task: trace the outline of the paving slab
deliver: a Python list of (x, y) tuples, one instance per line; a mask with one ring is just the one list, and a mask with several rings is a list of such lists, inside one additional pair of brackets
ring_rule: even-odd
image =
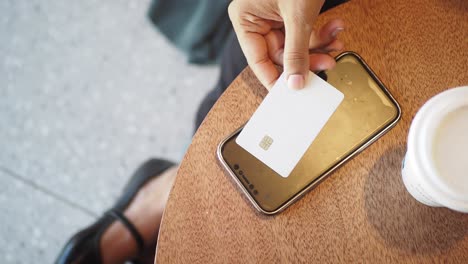
[(15, 0), (0, 2), (0, 165), (25, 177), (35, 183), (85, 207), (98, 214), (112, 204), (134, 168), (149, 157), (166, 157), (176, 161), (181, 159), (191, 140), (195, 112), (204, 95), (215, 85), (219, 70), (216, 66), (203, 67), (186, 64), (186, 57), (173, 47), (151, 24), (146, 16), (150, 0), (65, 1)]
[(62, 246), (75, 231), (83, 227), (92, 221), (94, 217), (55, 198), (43, 190), (32, 187), (26, 183), (13, 177), (0, 169), (0, 217), (1, 221), (0, 230), (0, 263), (53, 263)]

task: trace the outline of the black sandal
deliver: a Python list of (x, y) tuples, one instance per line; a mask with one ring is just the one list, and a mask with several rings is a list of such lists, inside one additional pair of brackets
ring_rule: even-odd
[[(147, 161), (137, 169), (125, 187), (122, 195), (114, 206), (92, 225), (76, 233), (65, 245), (55, 263), (57, 264), (82, 263), (102, 263), (100, 248), (100, 240), (102, 235), (113, 222), (118, 220), (127, 228), (134, 238), (137, 244), (140, 254), (144, 251), (145, 247), (143, 239), (134, 225), (125, 217), (123, 213), (134, 197), (143, 185), (151, 179), (161, 174), (175, 164), (166, 160), (152, 159)], [(135, 260), (133, 263), (137, 263)]]

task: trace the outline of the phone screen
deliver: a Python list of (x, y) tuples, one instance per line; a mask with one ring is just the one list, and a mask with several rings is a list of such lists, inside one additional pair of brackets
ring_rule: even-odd
[(398, 121), (401, 113), (398, 104), (359, 56), (351, 52), (347, 52), (337, 57), (337, 63), (334, 69), (318, 74), (324, 79), (343, 93), (345, 97), (343, 101), (321, 131), (287, 179), (283, 178), (252, 155), (236, 144), (235, 140), (241, 129), (237, 131), (224, 142), (220, 146), (218, 153), (220, 160), (231, 175), (236, 178), (237, 182), (257, 209), (266, 214), (272, 214), (281, 211), (298, 198), (302, 194), (316, 185), (342, 163), (382, 135)]

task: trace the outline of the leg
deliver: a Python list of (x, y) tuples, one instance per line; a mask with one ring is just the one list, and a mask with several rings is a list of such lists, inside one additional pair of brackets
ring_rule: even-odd
[[(170, 191), (177, 172), (177, 167), (173, 167), (163, 172), (160, 176), (151, 180), (142, 187), (132, 201), (129, 206), (125, 211), (124, 214), (135, 226), (144, 239), (145, 245), (155, 245), (156, 243), (162, 216), (167, 200)], [(127, 260), (136, 256), (138, 252), (136, 242), (128, 230), (117, 220), (105, 231), (101, 238), (100, 245), (103, 263), (123, 263)], [(154, 248), (148, 249), (153, 252)]]
[(221, 59), (221, 70), (220, 77), (214, 89), (210, 92), (207, 95), (203, 100), (198, 110), (196, 115), (195, 130), (196, 131), (200, 125), (211, 108), (221, 95), (227, 88), (230, 84), (240, 73), (247, 65), (247, 62), (244, 56), (240, 47), (236, 36), (232, 30), (222, 54)]
[[(154, 252), (162, 216), (178, 168), (174, 163), (161, 159), (150, 159), (141, 165), (135, 171), (126, 185), (120, 197), (112, 207), (91, 225), (81, 230), (71, 237), (63, 248), (55, 262), (57, 264), (102, 263), (123, 263), (128, 260), (136, 259), (150, 263), (154, 261)], [(150, 261), (145, 261), (147, 255)]]

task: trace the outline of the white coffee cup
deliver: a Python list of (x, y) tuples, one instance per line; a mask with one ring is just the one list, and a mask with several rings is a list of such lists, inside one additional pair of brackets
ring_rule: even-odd
[(426, 102), (416, 115), (411, 125), (408, 138), (407, 151), (402, 168), (403, 181), (408, 191), (415, 199), (424, 204), (436, 207), (446, 207), (461, 212), (468, 213), (468, 86), (464, 86), (447, 90), (437, 95)]

